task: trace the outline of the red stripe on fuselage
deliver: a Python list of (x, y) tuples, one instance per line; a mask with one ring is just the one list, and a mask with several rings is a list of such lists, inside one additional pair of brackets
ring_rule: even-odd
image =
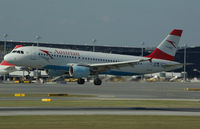
[(164, 53), (164, 52), (157, 48), (149, 55), (145, 57), (160, 59), (173, 61), (174, 60), (174, 56), (172, 56), (168, 54)]

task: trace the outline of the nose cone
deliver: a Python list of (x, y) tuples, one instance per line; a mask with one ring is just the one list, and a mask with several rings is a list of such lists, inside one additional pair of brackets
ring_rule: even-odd
[(14, 55), (8, 54), (4, 56), (4, 60), (9, 63), (14, 64), (15, 64), (15, 60), (17, 60), (12, 56)]

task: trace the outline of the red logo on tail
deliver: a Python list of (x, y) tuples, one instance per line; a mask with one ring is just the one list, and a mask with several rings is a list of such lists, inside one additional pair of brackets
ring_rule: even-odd
[(167, 42), (171, 44), (174, 48), (176, 48), (175, 43), (174, 41), (166, 40)]

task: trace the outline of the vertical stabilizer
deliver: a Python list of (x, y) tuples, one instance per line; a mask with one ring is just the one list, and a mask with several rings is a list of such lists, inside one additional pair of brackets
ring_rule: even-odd
[(145, 57), (160, 59), (166, 60), (170, 60), (170, 61), (174, 60), (174, 59), (178, 45), (179, 41), (181, 37), (182, 33), (183, 30), (175, 29), (174, 30), (169, 33), (169, 34), (158, 46), (150, 55), (149, 55)]

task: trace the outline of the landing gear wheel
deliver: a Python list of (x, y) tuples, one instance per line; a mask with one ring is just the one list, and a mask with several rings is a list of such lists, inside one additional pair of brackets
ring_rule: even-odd
[(26, 75), (25, 78), (28, 80), (31, 78), (30, 75)]
[(85, 83), (85, 79), (79, 78), (78, 79), (77, 83), (80, 84), (84, 84)]
[(97, 78), (94, 80), (94, 84), (97, 85), (101, 85), (102, 83), (101, 79)]

